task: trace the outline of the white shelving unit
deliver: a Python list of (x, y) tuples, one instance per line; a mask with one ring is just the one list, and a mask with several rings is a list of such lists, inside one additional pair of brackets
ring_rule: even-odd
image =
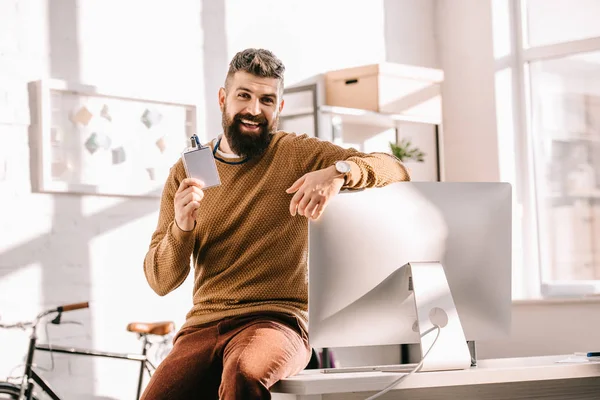
[(389, 152), (389, 142), (397, 142), (406, 136), (426, 154), (424, 163), (410, 162), (405, 163), (411, 171), (412, 179), (422, 181), (441, 181), (443, 175), (441, 164), (440, 148), (441, 138), (441, 116), (424, 117), (401, 114), (383, 113), (360, 109), (332, 106), (324, 104), (325, 99), (323, 77), (316, 77), (313, 81), (286, 89), (284, 93), (285, 106), (280, 119), (280, 128), (288, 132), (303, 133), (347, 147), (352, 147), (364, 152), (379, 151)]

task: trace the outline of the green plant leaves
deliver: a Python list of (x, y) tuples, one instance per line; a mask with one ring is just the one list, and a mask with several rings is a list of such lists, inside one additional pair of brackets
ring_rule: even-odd
[(394, 156), (398, 158), (402, 162), (409, 160), (413, 160), (419, 162), (424, 162), (424, 157), (426, 154), (416, 147), (413, 146), (411, 141), (407, 139), (402, 139), (399, 143), (395, 144), (390, 141), (390, 148)]

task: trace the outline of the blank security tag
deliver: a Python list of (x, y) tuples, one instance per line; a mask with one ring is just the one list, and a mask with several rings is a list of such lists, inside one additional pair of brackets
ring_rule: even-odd
[(215, 160), (211, 148), (207, 146), (208, 147), (197, 147), (182, 153), (182, 159), (186, 171), (187, 177), (198, 179), (205, 183), (205, 188), (216, 186), (221, 184)]

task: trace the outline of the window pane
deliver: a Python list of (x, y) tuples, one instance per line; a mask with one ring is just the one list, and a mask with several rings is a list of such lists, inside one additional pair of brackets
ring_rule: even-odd
[(535, 176), (540, 238), (540, 255), (542, 266), (542, 277), (543, 281), (600, 279), (600, 51), (564, 58), (531, 63), (532, 127), (534, 150)]
[(600, 25), (597, 20), (600, 15), (600, 1), (596, 0), (526, 0), (526, 5), (528, 46), (531, 47), (551, 44), (600, 36)]

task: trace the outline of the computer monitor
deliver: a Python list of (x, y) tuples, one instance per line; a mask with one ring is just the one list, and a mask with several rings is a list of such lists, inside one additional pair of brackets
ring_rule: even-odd
[(437, 261), (442, 264), (467, 341), (487, 340), (507, 336), (510, 330), (511, 309), (511, 186), (507, 183), (401, 182), (381, 188), (372, 188), (359, 191), (343, 191), (330, 201), (320, 219), (309, 224), (309, 336), (312, 347), (321, 348), (419, 343), (420, 337), (414, 326), (416, 319), (415, 305), (405, 284), (406, 276), (403, 266), (410, 262)]

